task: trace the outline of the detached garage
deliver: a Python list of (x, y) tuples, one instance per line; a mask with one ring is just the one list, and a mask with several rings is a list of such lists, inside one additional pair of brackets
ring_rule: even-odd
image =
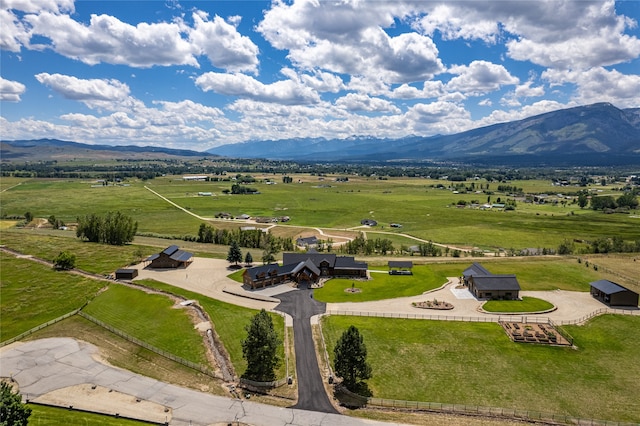
[(136, 269), (117, 269), (115, 273), (115, 279), (120, 280), (132, 280), (136, 277), (138, 276), (138, 270)]
[(590, 292), (593, 297), (610, 306), (630, 306), (637, 307), (639, 302), (639, 295), (636, 293), (616, 283), (606, 280), (600, 280), (590, 283)]

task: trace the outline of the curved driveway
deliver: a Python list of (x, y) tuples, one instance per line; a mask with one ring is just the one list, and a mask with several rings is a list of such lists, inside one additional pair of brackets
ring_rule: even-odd
[[(67, 389), (87, 383), (97, 392), (104, 388), (132, 397), (128, 410), (125, 403), (118, 408), (120, 415), (144, 419), (150, 416), (138, 408), (140, 415), (136, 416), (136, 405), (144, 401), (159, 407), (161, 416), (172, 425), (205, 425), (238, 422), (259, 426), (306, 426), (311, 425), (362, 426), (369, 425), (382, 426), (390, 424), (323, 412), (317, 412), (278, 407), (208, 394), (168, 384), (99, 362), (94, 359), (98, 351), (95, 346), (69, 338), (50, 338), (22, 343), (16, 343), (0, 349), (0, 376), (13, 378), (19, 385), (19, 390), (24, 397), (36, 402), (44, 395), (60, 389)], [(104, 410), (102, 413), (114, 415), (113, 411)], [(154, 413), (155, 417), (149, 420), (157, 421), (158, 414)]]

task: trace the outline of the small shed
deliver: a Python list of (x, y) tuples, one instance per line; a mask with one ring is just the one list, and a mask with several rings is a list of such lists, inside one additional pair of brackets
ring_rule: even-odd
[(590, 283), (590, 292), (593, 297), (610, 306), (628, 306), (637, 307), (639, 302), (639, 294), (616, 283), (604, 279)]
[(413, 265), (412, 261), (388, 261), (389, 273), (391, 275), (412, 275), (412, 269)]
[(127, 269), (124, 268), (116, 270), (115, 275), (115, 279), (120, 280), (132, 280), (136, 277), (138, 276), (138, 270), (133, 268), (131, 269)]

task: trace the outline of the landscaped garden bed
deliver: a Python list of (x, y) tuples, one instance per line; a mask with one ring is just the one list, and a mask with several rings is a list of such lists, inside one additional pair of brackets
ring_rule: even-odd
[(440, 301), (435, 299), (431, 301), (430, 300), (419, 302), (412, 302), (412, 306), (423, 309), (446, 310), (450, 310), (454, 307), (451, 303), (444, 301)]

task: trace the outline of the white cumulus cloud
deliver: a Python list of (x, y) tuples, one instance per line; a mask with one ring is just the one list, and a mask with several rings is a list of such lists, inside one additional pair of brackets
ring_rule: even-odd
[(3, 101), (14, 102), (18, 102), (21, 100), (20, 96), (25, 92), (26, 86), (20, 82), (8, 80), (0, 77), (0, 100)]

